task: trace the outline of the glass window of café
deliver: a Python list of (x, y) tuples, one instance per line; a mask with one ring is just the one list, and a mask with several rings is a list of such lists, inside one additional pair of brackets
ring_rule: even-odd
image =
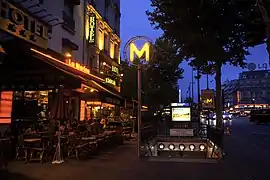
[(12, 113), (15, 121), (17, 119), (34, 120), (38, 120), (40, 121), (47, 120), (48, 116), (49, 102), (50, 96), (52, 96), (52, 91), (15, 91), (13, 97), (13, 109)]
[(96, 101), (90, 101), (84, 102), (86, 101), (81, 101), (81, 108), (80, 119), (83, 120), (93, 120), (97, 119), (106, 118), (109, 120), (110, 120), (114, 119), (115, 115), (115, 106), (111, 104), (104, 103)]

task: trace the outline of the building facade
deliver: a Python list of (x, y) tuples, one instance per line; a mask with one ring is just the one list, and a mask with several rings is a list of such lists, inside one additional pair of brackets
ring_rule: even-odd
[(230, 107), (239, 103), (239, 99), (237, 99), (237, 94), (238, 86), (239, 82), (237, 78), (236, 80), (234, 80), (228, 81), (230, 80), (225, 81), (223, 85), (224, 101), (224, 107)]
[(242, 104), (250, 105), (252, 106), (256, 104), (259, 106), (263, 106), (269, 104), (270, 104), (270, 98), (268, 97), (270, 93), (270, 71), (268, 70), (260, 70), (258, 71), (245, 71), (239, 74), (239, 78), (235, 80), (230, 81), (226, 81), (223, 85), (224, 93), (225, 106), (227, 107), (231, 107), (237, 105), (244, 105)]
[(1, 100), (0, 104), (8, 104), (8, 108), (3, 109), (4, 106), (0, 106), (0, 120), (3, 122), (8, 122), (12, 119), (29, 116), (18, 112), (21, 106), (28, 103), (32, 106), (37, 106), (40, 112), (33, 112), (30, 118), (36, 118), (35, 113), (42, 114), (40, 118), (46, 119), (51, 108), (53, 108), (52, 100), (60, 89), (64, 89), (63, 101), (67, 104), (68, 110), (72, 112), (72, 118), (83, 120), (97, 118), (101, 118), (101, 116), (113, 117), (119, 115), (119, 110), (122, 103), (123, 99), (120, 95), (120, 85), (121, 73), (119, 68), (120, 64), (120, 0), (59, 0), (55, 1), (51, 0), (26, 0), (22, 1), (16, 0), (0, 0), (0, 8), (1, 12), (0, 23), (0, 43), (1, 47), (0, 80), (0, 90)]

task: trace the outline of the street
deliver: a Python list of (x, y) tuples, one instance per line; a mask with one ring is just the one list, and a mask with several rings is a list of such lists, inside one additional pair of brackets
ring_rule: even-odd
[(21, 162), (12, 162), (9, 167), (10, 172), (16, 174), (10, 177), (11, 180), (65, 180), (78, 179), (82, 180), (95, 179), (103, 180), (108, 179), (120, 179), (139, 180), (137, 179), (147, 180), (154, 179), (159, 180), (176, 178), (186, 180), (196, 180), (200, 179), (205, 180), (229, 180), (270, 180), (270, 173), (268, 169), (270, 160), (270, 125), (257, 125), (249, 123), (248, 118), (238, 118), (232, 120), (232, 131), (230, 136), (226, 136), (225, 141), (226, 151), (227, 155), (222, 162), (213, 164), (186, 163), (148, 162), (142, 161), (138, 162), (136, 159), (136, 153), (135, 142), (128, 142), (124, 145), (110, 151), (106, 152), (100, 157), (84, 161), (79, 161), (71, 160), (61, 165), (53, 165), (49, 163), (43, 164), (34, 163), (30, 164), (25, 164)]

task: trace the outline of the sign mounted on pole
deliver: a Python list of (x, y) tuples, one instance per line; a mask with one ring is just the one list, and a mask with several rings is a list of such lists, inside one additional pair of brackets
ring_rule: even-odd
[(138, 60), (148, 62), (154, 57), (155, 51), (152, 41), (148, 38), (144, 36), (137, 36), (135, 37), (130, 39), (126, 44), (124, 48), (124, 59), (132, 63), (137, 59)]

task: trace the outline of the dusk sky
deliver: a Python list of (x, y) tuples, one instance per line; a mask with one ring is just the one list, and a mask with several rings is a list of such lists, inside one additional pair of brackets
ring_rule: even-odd
[[(121, 15), (122, 13), (121, 22), (121, 28), (122, 50), (125, 43), (131, 38), (139, 35), (146, 36), (150, 38), (154, 41), (158, 37), (162, 35), (162, 31), (160, 30), (158, 31), (153, 29), (150, 24), (146, 15), (145, 11), (150, 9), (150, 0), (121, 0)], [(247, 57), (247, 63), (253, 62), (257, 64), (268, 63), (268, 56), (264, 45), (262, 45), (252, 49), (251, 50), (252, 55)], [(185, 62), (180, 65), (184, 70), (184, 78), (179, 81), (179, 85), (182, 92), (183, 99), (186, 97), (186, 93), (190, 82), (191, 82), (191, 69)], [(243, 69), (227, 65), (223, 67), (222, 72), (222, 79), (223, 81), (227, 79), (231, 80), (232, 79), (238, 78), (238, 73), (244, 70)], [(206, 88), (206, 79), (204, 76), (201, 81), (201, 89)], [(215, 83), (213, 80), (209, 87), (215, 87)], [(196, 90), (197, 88), (195, 83), (194, 90), (194, 95), (196, 98)], [(210, 81), (215, 77), (210, 77)]]

